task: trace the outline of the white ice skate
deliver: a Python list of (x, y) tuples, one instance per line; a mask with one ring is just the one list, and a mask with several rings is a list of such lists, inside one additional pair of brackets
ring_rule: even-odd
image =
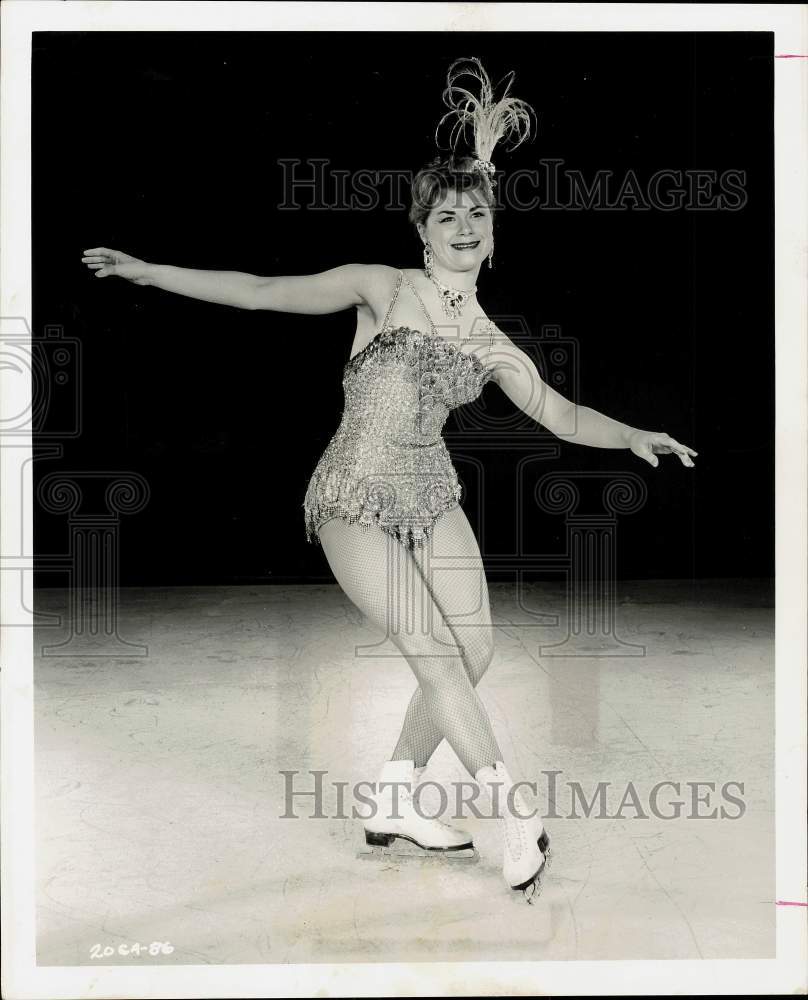
[[(468, 857), (470, 852), (476, 857), (471, 836), (465, 832), (439, 820), (420, 814), (424, 811), (421, 801), (417, 810), (413, 800), (415, 789), (423, 768), (415, 769), (413, 761), (388, 761), (383, 768), (376, 787), (376, 795), (370, 796), (376, 803), (375, 815), (364, 821), (365, 842), (372, 847), (385, 848), (390, 846), (396, 838), (408, 841), (425, 851), (438, 853), (465, 852), (464, 857)], [(397, 783), (397, 789), (390, 787), (379, 788), (384, 783)], [(394, 795), (396, 789), (398, 794), (396, 810)]]
[[(529, 816), (532, 811), (519, 788), (515, 789), (511, 799), (511, 790), (514, 784), (503, 763), (497, 760), (494, 767), (488, 766), (481, 768), (475, 776), (482, 789), (497, 805), (497, 814), (503, 819), (503, 878), (512, 889), (522, 891), (527, 902), (532, 903), (541, 891), (540, 877), (547, 865), (546, 853), (549, 849), (549, 839), (538, 814), (527, 819), (519, 817)], [(513, 804), (513, 809), (509, 809), (509, 799)], [(495, 792), (491, 786), (497, 786)]]

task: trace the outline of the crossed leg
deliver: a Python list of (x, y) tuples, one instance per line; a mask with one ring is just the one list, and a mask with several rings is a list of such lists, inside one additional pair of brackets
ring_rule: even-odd
[[(475, 535), (462, 508), (456, 507), (445, 513), (435, 523), (432, 538), (423, 546), (413, 551), (425, 585), (442, 613), (457, 643), (462, 646), (462, 658), (472, 686), (476, 687), (492, 661), (494, 649), (487, 582), (483, 564)], [(416, 767), (424, 766), (441, 743), (442, 734), (436, 727), (426, 706), (420, 685), (414, 692), (407, 710), (399, 739), (391, 760), (413, 759)]]
[(492, 646), (487, 594), (477, 544), (463, 511), (458, 507), (444, 513), (435, 523), (432, 540), (421, 550), (408, 550), (384, 531), (332, 518), (320, 528), (320, 542), (335, 578), (350, 600), (373, 622), (390, 637), (410, 665), (419, 685), (410, 703), (394, 759), (414, 759), (417, 767), (423, 765), (444, 736), (472, 777), (482, 767), (502, 759), (489, 717), (475, 686), (490, 661)]

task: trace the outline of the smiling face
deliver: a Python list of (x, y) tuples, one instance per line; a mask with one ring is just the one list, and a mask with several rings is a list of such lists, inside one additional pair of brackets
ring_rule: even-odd
[(455, 275), (463, 274), (468, 276), (462, 284), (474, 283), (481, 264), (493, 246), (493, 214), (482, 193), (477, 190), (464, 191), (450, 190), (445, 197), (433, 206), (424, 223), (417, 224), (421, 239), (431, 244), (434, 257), (434, 274), (440, 279), (451, 285)]

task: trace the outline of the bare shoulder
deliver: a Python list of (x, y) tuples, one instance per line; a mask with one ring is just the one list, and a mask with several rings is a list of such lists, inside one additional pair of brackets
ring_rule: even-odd
[(521, 372), (535, 370), (531, 361), (527, 354), (503, 331), (494, 322), (489, 319), (486, 323), (491, 335), (491, 352), (488, 366), (492, 373), (492, 380), (503, 388), (517, 377)]
[(515, 346), (511, 340), (503, 330), (489, 317), (484, 312), (479, 320), (483, 325), (487, 337), (490, 335), (494, 343), (504, 347), (507, 346)]
[(357, 278), (364, 301), (373, 307), (379, 300), (387, 300), (393, 293), (399, 272), (396, 268), (382, 264), (363, 264), (358, 266)]
[(521, 357), (526, 357), (525, 352), (503, 331), (493, 321), (487, 320), (491, 324), (492, 332), (492, 344), (496, 346), (499, 352), (502, 356)]

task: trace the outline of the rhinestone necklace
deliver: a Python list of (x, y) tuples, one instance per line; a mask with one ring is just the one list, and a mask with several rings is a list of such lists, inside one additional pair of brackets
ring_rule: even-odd
[(443, 311), (448, 318), (454, 319), (462, 315), (462, 311), (468, 301), (477, 291), (476, 285), (470, 290), (459, 290), (446, 285), (433, 275), (423, 271), (437, 289)]

